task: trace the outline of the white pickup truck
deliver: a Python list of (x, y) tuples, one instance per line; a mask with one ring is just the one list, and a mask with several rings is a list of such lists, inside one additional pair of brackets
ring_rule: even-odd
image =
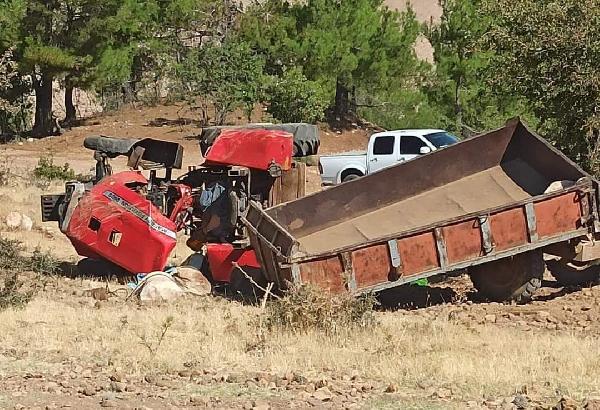
[(319, 157), (319, 170), (323, 185), (334, 185), (352, 180), (377, 171), (412, 159), (458, 142), (457, 137), (443, 130), (427, 129), (415, 129), (411, 130), (402, 130), (374, 133), (370, 138), (366, 152), (351, 152)]

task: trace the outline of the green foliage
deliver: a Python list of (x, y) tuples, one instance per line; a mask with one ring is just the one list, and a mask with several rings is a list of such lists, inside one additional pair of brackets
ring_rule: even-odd
[(243, 106), (248, 111), (258, 100), (263, 77), (263, 60), (254, 53), (246, 43), (233, 40), (220, 44), (209, 44), (192, 50), (184, 61), (178, 67), (177, 72), (179, 81), (192, 97), (201, 96), (200, 106), (202, 111), (202, 121), (206, 124), (209, 120), (209, 105), (214, 109), (214, 122), (219, 125), (224, 123), (227, 114), (239, 107)]
[(430, 103), (426, 94), (414, 86), (414, 88), (398, 89), (392, 89), (363, 97), (365, 104), (358, 110), (361, 117), (370, 122), (389, 129), (432, 128), (450, 129), (453, 128), (451, 122), (441, 111), (438, 106)]
[(596, 0), (558, 0), (540, 1), (526, 0), (515, 2), (504, 0), (484, 2), (487, 15), (494, 16), (495, 22), (488, 36), (488, 48), (498, 50), (493, 67), (493, 84), (502, 85), (527, 99), (532, 110), (540, 120), (542, 133), (552, 138), (561, 149), (596, 173), (600, 174), (600, 78), (598, 68), (600, 53), (600, 9)]
[(74, 170), (66, 163), (62, 166), (55, 165), (52, 157), (45, 157), (40, 157), (40, 158), (36, 166), (33, 171), (34, 176), (48, 180), (62, 180), (66, 181), (71, 180), (75, 180), (77, 177)]
[(35, 249), (33, 253), (30, 257), (26, 258), (26, 263), (27, 269), (37, 274), (42, 275), (50, 275), (50, 276), (58, 274), (60, 270), (60, 263), (57, 258), (53, 255), (49, 253), (43, 252), (39, 249)]
[(11, 307), (14, 308), (22, 308), (34, 297), (34, 291), (30, 289), (28, 290), (23, 290), (23, 284), (19, 279), (19, 273), (15, 271), (13, 272), (2, 272), (0, 275), (4, 277), (4, 281), (3, 285), (0, 285), (0, 311)]
[(91, 84), (101, 94), (101, 101), (105, 110), (119, 109), (122, 104), (134, 101), (136, 97), (136, 83), (141, 80), (142, 71), (149, 67), (148, 61), (155, 53), (149, 49), (152, 42), (152, 35), (156, 32), (159, 7), (155, 1), (128, 0), (120, 2), (114, 2), (109, 9), (105, 10), (106, 14), (104, 18), (97, 21), (101, 34), (93, 61), (93, 74), (90, 79)]
[(76, 58), (68, 52), (57, 47), (36, 44), (32, 44), (25, 47), (23, 54), (23, 63), (27, 66), (35, 69), (36, 66), (43, 67), (48, 71), (46, 72), (61, 73), (74, 68), (76, 63)]
[(300, 286), (289, 291), (284, 297), (270, 302), (264, 315), (261, 319), (263, 325), (270, 329), (281, 329), (297, 333), (304, 333), (315, 330), (330, 334), (337, 334), (361, 328), (367, 328), (375, 324), (374, 309), (376, 301), (373, 295), (362, 296), (358, 298), (348, 294), (332, 295), (320, 289), (308, 286)]
[(120, 85), (129, 80), (131, 73), (131, 68), (133, 63), (134, 51), (133, 47), (129, 46), (125, 47), (113, 48), (109, 46), (102, 53), (96, 68), (96, 78), (95, 83), (97, 87), (102, 88), (108, 87), (114, 85)]
[(293, 68), (284, 72), (281, 77), (273, 76), (265, 89), (265, 100), (268, 104), (267, 109), (270, 114), (279, 121), (286, 122), (303, 122), (314, 123), (323, 119), (324, 112), (329, 103), (329, 100), (318, 82), (308, 80), (298, 68)]
[(23, 245), (20, 241), (16, 240), (0, 237), (0, 271), (11, 271), (22, 272), (29, 271), (44, 275), (52, 275), (57, 273), (59, 269), (59, 261), (51, 255), (36, 249), (31, 256), (27, 256)]
[(1, 2), (0, 13), (0, 52), (13, 47), (19, 40), (20, 22), (26, 11), (26, 0), (5, 0)]
[(482, 0), (440, 0), (443, 12), (440, 24), (425, 26), (425, 33), (434, 48), (435, 70), (432, 80), (425, 87), (430, 103), (438, 108), (441, 115), (446, 117), (447, 128), (457, 132), (482, 131), (501, 126), (510, 117), (518, 115), (523, 116), (535, 125), (535, 120), (521, 98), (501, 83), (494, 84), (490, 78), (490, 66), (496, 52), (485, 44), (486, 36), (495, 23), (494, 16), (482, 12)]
[(42, 252), (38, 249), (34, 251), (33, 255), (28, 257), (24, 253), (24, 249), (23, 244), (19, 241), (0, 237), (0, 277), (4, 281), (0, 286), (0, 310), (8, 308), (23, 308), (33, 297), (37, 289), (37, 283), (30, 284), (27, 287), (19, 278), (19, 274), (25, 272), (33, 272), (39, 275), (53, 275), (57, 273), (59, 269), (58, 261), (50, 255)]
[(29, 85), (25, 78), (18, 72), (18, 65), (14, 59), (12, 48), (0, 54), (0, 134), (5, 133), (14, 133), (24, 131), (28, 120), (28, 109), (30, 105), (27, 101), (25, 95), (29, 89)]
[(388, 10), (381, 0), (350, 0), (341, 2), (334, 0), (312, 0), (290, 4), (280, 0), (269, 0), (250, 8), (240, 23), (240, 35), (265, 57), (267, 73), (281, 75), (288, 69), (299, 67), (309, 80), (317, 82), (321, 85), (339, 114), (353, 109), (350, 100), (356, 88), (374, 90), (388, 87), (397, 79), (410, 75), (418, 65), (413, 46), (420, 30), (412, 11), (402, 14)]
[(25, 267), (23, 262), (22, 253), (24, 249), (23, 245), (20, 241), (8, 239), (9, 238), (0, 237), (0, 270), (21, 270)]
[(115, 14), (108, 19), (106, 40), (100, 54), (95, 84), (101, 94), (103, 104), (105, 109), (119, 108), (123, 103), (138, 102), (144, 104), (157, 104), (165, 95), (171, 99), (179, 99), (183, 96), (189, 97), (189, 88), (181, 88), (177, 76), (190, 55), (207, 43), (218, 44), (223, 43), (227, 34), (232, 28), (237, 10), (228, 6), (229, 2), (210, 0), (175, 0), (171, 1), (157, 0), (129, 0), (122, 3)]

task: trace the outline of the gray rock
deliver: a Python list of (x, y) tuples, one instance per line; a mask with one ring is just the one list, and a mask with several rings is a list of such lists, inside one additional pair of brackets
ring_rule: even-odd
[(21, 221), (20, 226), (21, 230), (28, 232), (32, 230), (33, 228), (33, 221), (29, 216), (25, 215), (21, 215)]
[(13, 211), (8, 214), (5, 219), (5, 222), (8, 228), (14, 230), (20, 228), (22, 220), (22, 216), (19, 212)]

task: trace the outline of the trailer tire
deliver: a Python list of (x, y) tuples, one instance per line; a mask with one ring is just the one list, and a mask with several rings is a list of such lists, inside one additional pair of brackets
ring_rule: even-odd
[(487, 299), (498, 302), (513, 301), (519, 303), (525, 303), (529, 301), (537, 290), (541, 287), (542, 279), (545, 268), (542, 251), (536, 250), (476, 266), (470, 268), (469, 273), (472, 283), (479, 293)]
[(561, 286), (580, 286), (598, 282), (600, 278), (600, 266), (588, 263), (579, 263), (572, 261), (565, 261), (563, 258), (558, 260), (547, 260), (546, 263), (548, 270), (551, 274)]

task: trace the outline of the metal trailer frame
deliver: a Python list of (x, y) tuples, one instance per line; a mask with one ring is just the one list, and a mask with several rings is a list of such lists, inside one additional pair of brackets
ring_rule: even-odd
[[(424, 158), (267, 210), (253, 203), (243, 221), (248, 229), (251, 243), (267, 279), (282, 290), (292, 284), (311, 283), (335, 292), (347, 291), (354, 294), (374, 292), (402, 285), (416, 280), (471, 267), (598, 232), (598, 183), (574, 163), (548, 143), (530, 131), (518, 119), (511, 121), (502, 129), (467, 140), (449, 148), (429, 154)], [(536, 194), (524, 200), (448, 219), (412, 229), (384, 235), (364, 241), (315, 253), (303, 253), (298, 239), (290, 228), (290, 211), (285, 215), (285, 206), (297, 210), (300, 202), (308, 208), (322, 197), (343, 202), (346, 194), (360, 188), (369, 189), (369, 182), (381, 184), (381, 179), (395, 177), (413, 170), (428, 157), (431, 163), (444, 163), (448, 157), (460, 155), (471, 148), (467, 145), (484, 144), (489, 147), (494, 147), (494, 140), (518, 138), (517, 147), (499, 144), (501, 149), (511, 150), (532, 149), (537, 168), (551, 174), (577, 178), (575, 185), (553, 192)], [(456, 179), (462, 175), (450, 175), (449, 180)], [(504, 158), (507, 154), (501, 153), (497, 158)]]

